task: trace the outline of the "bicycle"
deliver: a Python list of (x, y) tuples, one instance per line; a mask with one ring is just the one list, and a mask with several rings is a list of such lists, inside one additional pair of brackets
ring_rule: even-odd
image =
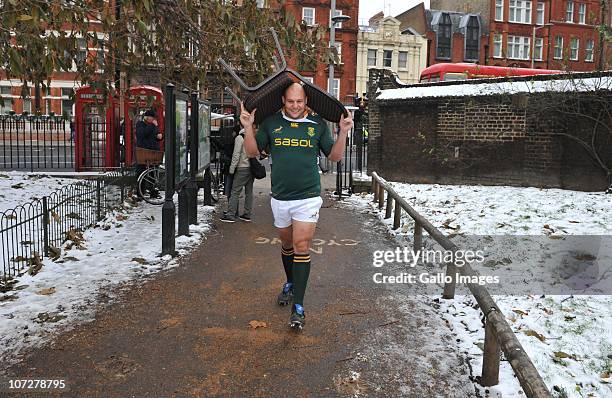
[(146, 165), (146, 169), (140, 175), (137, 180), (137, 187), (139, 195), (145, 202), (155, 205), (159, 205), (163, 204), (165, 200), (166, 176), (166, 171), (163, 162), (164, 152), (146, 149), (136, 147), (136, 160), (137, 164), (142, 164)]

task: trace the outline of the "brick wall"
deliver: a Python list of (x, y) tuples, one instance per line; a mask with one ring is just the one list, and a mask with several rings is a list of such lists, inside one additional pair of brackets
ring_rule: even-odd
[[(609, 184), (605, 173), (577, 142), (554, 133), (561, 131), (588, 131), (593, 126), (579, 125), (568, 125), (569, 119), (557, 116), (542, 116), (543, 101), (562, 100), (567, 94), (550, 94), (533, 94), (529, 96), (524, 94), (471, 97), (444, 97), (386, 101), (370, 100), (369, 107), (370, 126), (369, 171), (376, 171), (385, 178), (396, 181), (419, 183), (472, 184), (551, 187), (592, 191), (605, 190)], [(605, 161), (612, 165), (612, 137), (607, 137), (608, 142), (603, 143)]]

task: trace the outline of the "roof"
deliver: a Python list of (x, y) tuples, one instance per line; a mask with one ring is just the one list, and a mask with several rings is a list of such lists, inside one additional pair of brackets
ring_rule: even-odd
[(469, 18), (473, 16), (477, 17), (479, 21), (481, 29), (484, 30), (485, 25), (486, 25), (480, 14), (468, 13), (464, 13), (452, 11), (438, 10), (431, 10), (425, 10), (427, 21), (431, 30), (437, 31), (440, 22), (443, 14), (447, 14), (451, 17), (452, 31), (454, 33), (458, 33), (465, 34), (465, 30), (469, 21)]

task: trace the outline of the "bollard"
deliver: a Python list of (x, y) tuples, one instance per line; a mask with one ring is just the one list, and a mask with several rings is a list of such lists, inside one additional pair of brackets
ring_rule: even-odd
[(212, 199), (212, 186), (211, 182), (212, 178), (211, 174), (210, 167), (207, 167), (205, 171), (204, 178), (204, 205), (207, 206), (213, 206)]
[(187, 190), (184, 186), (179, 190), (178, 197), (178, 236), (189, 236), (189, 218), (188, 197)]

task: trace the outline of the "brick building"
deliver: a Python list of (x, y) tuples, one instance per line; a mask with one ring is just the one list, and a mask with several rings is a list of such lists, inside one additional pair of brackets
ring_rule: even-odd
[[(508, 82), (515, 80), (514, 89), (504, 91), (497, 78), (495, 82), (480, 80), (438, 83), (432, 88), (437, 93), (423, 91), (423, 87), (409, 87), (401, 88), (388, 70), (371, 70), (370, 81), (377, 84), (369, 88), (371, 93), (380, 88), (383, 92), (369, 103), (369, 117), (368, 170), (375, 170), (389, 180), (416, 183), (472, 184), (550, 187), (591, 191), (605, 190), (612, 181), (588, 150), (576, 141), (565, 137), (569, 134), (588, 143), (594, 127), (593, 121), (603, 104), (612, 99), (612, 72), (584, 76), (585, 81), (566, 81), (573, 91), (564, 93), (540, 89), (554, 80), (555, 76), (533, 76), (501, 80)], [(609, 168), (612, 163), (612, 138), (604, 130), (600, 130), (599, 157)], [(561, 111), (571, 101), (580, 101), (582, 112), (571, 116)], [(524, 88), (528, 86), (541, 88), (530, 93)], [(590, 85), (586, 81), (591, 78), (598, 80)]]
[[(427, 65), (445, 62), (467, 62), (484, 63), (486, 55), (486, 47), (488, 43), (488, 23), (480, 9), (474, 7), (475, 2), (456, 1), (462, 7), (454, 7), (455, 10), (433, 8), (436, 2), (431, 0), (432, 9), (426, 9), (422, 3), (396, 16), (401, 23), (401, 31), (411, 28), (428, 39), (428, 55)], [(441, 2), (440, 6), (447, 7), (446, 3)], [(453, 6), (453, 1), (447, 6)], [(458, 11), (459, 8), (467, 11)]]
[[(332, 90), (328, 90), (328, 66), (319, 62), (316, 68), (310, 71), (297, 69), (295, 61), (290, 60), (289, 64), (305, 77), (312, 80), (314, 84), (335, 94), (342, 103), (352, 104), (356, 93), (357, 44), (359, 0), (336, 0), (336, 14), (348, 15), (351, 19), (345, 22), (336, 25), (335, 40), (340, 58), (340, 64), (336, 64), (334, 68), (334, 86)], [(284, 6), (288, 11), (292, 12), (298, 21), (303, 21), (309, 25), (318, 25), (329, 26), (331, 15), (331, 0), (287, 0)], [(327, 35), (323, 40), (329, 41), (329, 36)]]
[[(431, 0), (431, 10), (426, 10), (422, 3), (395, 17), (402, 22), (402, 29), (410, 25), (429, 39), (429, 54), (428, 65), (443, 62), (473, 62), (488, 65), (549, 69), (565, 69), (575, 71), (591, 71), (596, 69), (600, 55), (596, 25), (601, 23), (600, 0)], [(475, 57), (475, 43), (476, 15), (479, 19), (480, 30), (479, 57)], [(472, 52), (467, 51), (471, 39)]]
[(596, 25), (600, 23), (600, 5), (598, 0), (483, 0), (490, 3), (490, 48), (487, 64), (503, 66), (532, 67), (547, 69), (565, 69), (575, 71), (591, 71), (596, 69), (600, 53)]

